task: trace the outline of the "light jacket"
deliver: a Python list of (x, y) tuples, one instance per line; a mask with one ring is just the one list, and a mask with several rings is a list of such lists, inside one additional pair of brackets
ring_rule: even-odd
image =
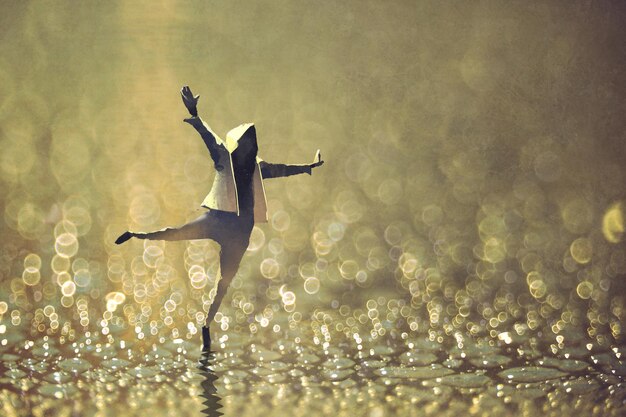
[[(241, 124), (227, 133), (225, 141), (218, 137), (200, 117), (192, 117), (184, 120), (196, 129), (201, 136), (211, 155), (216, 171), (212, 188), (201, 204), (205, 208), (237, 213), (240, 216), (239, 203), (233, 168), (232, 153), (238, 148), (240, 141), (244, 138), (254, 141), (256, 146), (256, 135), (253, 123)], [(249, 156), (255, 158), (256, 165), (253, 175), (254, 211), (254, 222), (267, 222), (267, 206), (263, 180), (269, 178), (273, 178), (305, 173), (311, 174), (311, 169), (309, 165), (296, 165), (274, 164), (265, 162), (254, 153)]]

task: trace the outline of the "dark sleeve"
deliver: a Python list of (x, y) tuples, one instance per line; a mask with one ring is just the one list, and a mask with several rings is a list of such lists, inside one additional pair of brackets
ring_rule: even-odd
[(303, 165), (297, 165), (277, 164), (269, 163), (264, 161), (260, 161), (259, 164), (261, 170), (261, 174), (264, 179), (273, 178), (283, 177), (305, 173), (311, 175), (311, 167), (309, 164)]
[(195, 128), (202, 138), (211, 155), (213, 160), (217, 165), (219, 157), (218, 148), (223, 145), (218, 144), (215, 133), (211, 129), (200, 117), (195, 116), (184, 120)]

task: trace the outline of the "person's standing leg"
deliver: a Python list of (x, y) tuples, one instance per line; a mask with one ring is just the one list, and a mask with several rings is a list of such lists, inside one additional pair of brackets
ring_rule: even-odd
[(220, 257), (220, 273), (221, 277), (216, 289), (215, 296), (208, 312), (204, 328), (208, 330), (209, 325), (213, 320), (218, 310), (231, 282), (236, 274), (241, 260), (247, 249), (254, 222), (252, 215), (248, 216), (237, 216), (230, 213), (222, 217), (220, 224), (223, 227), (216, 228), (216, 232), (214, 238), (221, 246)]
[(205, 327), (209, 327), (215, 316), (227, 291), (229, 286), (236, 274), (241, 260), (246, 251), (249, 240), (249, 234), (237, 236), (239, 242), (229, 243), (223, 243), (221, 247), (220, 256), (220, 273), (221, 277), (217, 285), (215, 296), (208, 312)]

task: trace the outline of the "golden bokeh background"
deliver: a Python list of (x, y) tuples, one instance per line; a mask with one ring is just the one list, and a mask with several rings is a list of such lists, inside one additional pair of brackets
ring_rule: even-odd
[(181, 120), (187, 116), (178, 92), (184, 84), (200, 95), (199, 113), (220, 136), (243, 121), (256, 123), (261, 157), (270, 162), (306, 163), (319, 147), (326, 164), (308, 175), (266, 181), (270, 223), (256, 225), (247, 255), (218, 315), (216, 327), (223, 348), (234, 336), (305, 340), (326, 350), (341, 340), (403, 340), (421, 336), (436, 342), (477, 338), (492, 344), (524, 343), (537, 337), (553, 354), (573, 343), (620, 350), (624, 342), (626, 251), (623, 235), (626, 163), (626, 28), (626, 6), (612, 1), (538, 2), (435, 2), (411, 1), (225, 2), (3, 2), (0, 20), (0, 213), (0, 334), (4, 346), (13, 344), (12, 333), (33, 341), (46, 336), (69, 343), (90, 335), (104, 343), (133, 339), (137, 350), (180, 338), (196, 344), (218, 274), (218, 245), (210, 241), (170, 242), (132, 241), (120, 247), (112, 243), (125, 229), (146, 231), (183, 223), (201, 214), (199, 204), (209, 190), (214, 170), (202, 140)]

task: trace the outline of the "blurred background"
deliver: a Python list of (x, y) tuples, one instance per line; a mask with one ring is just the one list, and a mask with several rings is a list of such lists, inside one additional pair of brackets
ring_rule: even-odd
[(58, 2), (3, 2), (0, 20), (0, 233), (0, 348), (8, 350), (46, 341), (111, 345), (125, 339), (139, 353), (168, 342), (184, 340), (199, 348), (199, 334), (218, 276), (218, 245), (211, 241), (171, 242), (135, 241), (117, 247), (112, 241), (125, 230), (147, 231), (180, 224), (198, 216), (215, 174), (208, 152), (195, 131), (181, 121), (187, 116), (178, 91), (185, 84), (200, 96), (199, 113), (220, 136), (244, 121), (256, 123), (260, 156), (269, 162), (309, 163), (319, 147), (326, 164), (312, 174), (266, 181), (270, 223), (255, 225), (249, 249), (213, 326), (222, 349), (234, 349), (252, 339), (272, 346), (280, 339), (319, 348), (358, 352), (368, 343), (388, 347), (414, 338), (440, 344), (444, 352), (472, 341), (490, 346), (527, 345), (544, 355), (579, 348), (620, 353), (624, 340), (626, 249), (624, 242), (626, 69), (626, 7), (619, 1), (548, 2), (290, 2), (121, 2), (94, 3)]

